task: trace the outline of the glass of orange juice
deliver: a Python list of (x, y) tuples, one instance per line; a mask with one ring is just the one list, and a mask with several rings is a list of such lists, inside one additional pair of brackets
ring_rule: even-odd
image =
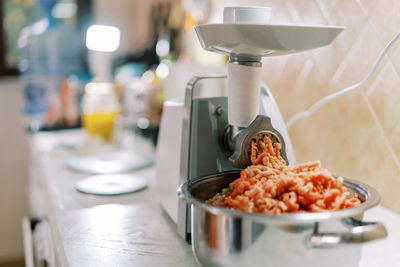
[(115, 118), (120, 114), (121, 110), (120, 104), (119, 102), (112, 83), (98, 82), (91, 82), (86, 85), (85, 90), (85, 94), (82, 101), (82, 105), (83, 117), (82, 115), (83, 128), (87, 131), (90, 136), (98, 136), (107, 141), (112, 140)]

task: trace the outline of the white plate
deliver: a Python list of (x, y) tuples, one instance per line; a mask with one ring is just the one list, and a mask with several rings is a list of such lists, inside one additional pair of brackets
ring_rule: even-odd
[(68, 168), (75, 171), (83, 173), (94, 174), (101, 174), (124, 173), (129, 172), (150, 166), (154, 162), (150, 157), (136, 153), (133, 151), (118, 151), (100, 155), (82, 155), (73, 157), (68, 160), (66, 164)]
[(81, 180), (76, 183), (75, 188), (79, 191), (83, 193), (106, 196), (111, 195), (118, 195), (136, 192), (146, 188), (148, 184), (146, 180), (142, 177), (134, 175), (110, 174), (108, 175), (100, 175), (90, 176)]
[(247, 55), (258, 56), (268, 56), (283, 55), (320, 47), (330, 44), (344, 28), (343, 26), (299, 25), (272, 25), (250, 24), (205, 24), (194, 27), (201, 44), (203, 48), (209, 51), (225, 54)]

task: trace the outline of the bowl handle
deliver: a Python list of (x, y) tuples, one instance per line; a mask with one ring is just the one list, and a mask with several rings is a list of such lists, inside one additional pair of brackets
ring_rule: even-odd
[(380, 239), (387, 237), (387, 231), (385, 227), (382, 223), (378, 222), (365, 222), (359, 221), (353, 218), (347, 218), (342, 220), (345, 225), (349, 226), (350, 230), (349, 232), (318, 233), (318, 223), (315, 224), (314, 233), (306, 237), (306, 243), (307, 247), (312, 248), (328, 248), (354, 244), (358, 244)]

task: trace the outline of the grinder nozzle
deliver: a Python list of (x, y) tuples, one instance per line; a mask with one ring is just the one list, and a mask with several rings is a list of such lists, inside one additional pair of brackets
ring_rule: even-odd
[(267, 134), (267, 135), (274, 143), (277, 142), (281, 144), (281, 155), (284, 160), (288, 163), (285, 147), (285, 143), (283, 138), (281, 134), (272, 126), (271, 120), (268, 116), (258, 115), (250, 125), (239, 132), (233, 137), (234, 151), (232, 155), (229, 159), (235, 167), (243, 169), (251, 165), (250, 155), (251, 140), (259, 140), (263, 138), (263, 135)]

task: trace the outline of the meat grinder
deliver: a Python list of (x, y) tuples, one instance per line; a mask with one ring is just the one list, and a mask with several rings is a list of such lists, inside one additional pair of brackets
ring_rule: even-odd
[[(262, 56), (283, 55), (324, 46), (330, 44), (344, 27), (313, 25), (278, 25), (268, 24), (270, 12), (270, 8), (244, 7), (230, 7), (224, 9), (224, 24), (207, 24), (195, 26), (195, 30), (203, 48), (210, 51), (228, 55), (227, 75), (199, 76), (192, 78), (186, 86), (184, 101), (170, 100), (165, 102), (161, 121), (156, 160), (157, 191), (161, 205), (167, 213), (177, 225), (179, 234), (186, 240), (190, 241), (190, 207), (183, 201), (177, 199), (176, 190), (179, 185), (188, 180), (207, 175), (228, 171), (243, 169), (251, 164), (248, 151), (252, 140), (258, 140), (263, 134), (268, 134), (273, 141), (281, 144), (281, 155), (289, 165), (295, 164), (294, 154), (288, 132), (278, 107), (267, 85), (261, 81)], [(228, 96), (196, 97), (206, 81), (209, 87), (210, 82), (226, 80)]]

